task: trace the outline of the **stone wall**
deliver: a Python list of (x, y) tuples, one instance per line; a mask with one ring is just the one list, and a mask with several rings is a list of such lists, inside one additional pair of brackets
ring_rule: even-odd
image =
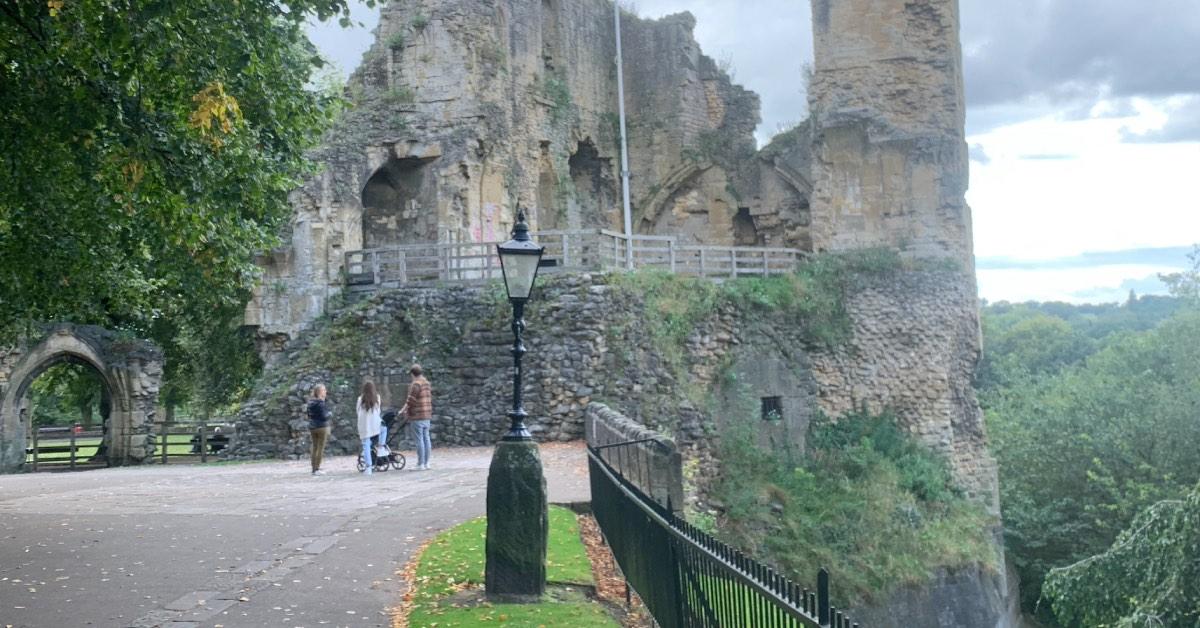
[(60, 324), (47, 327), (18, 346), (0, 348), (0, 472), (19, 471), (25, 463), (26, 433), (30, 428), (25, 410), (25, 398), (30, 384), (50, 366), (66, 361), (84, 364), (95, 370), (104, 388), (102, 395), (111, 402), (109, 414), (104, 420), (104, 436), (109, 463), (113, 465), (137, 464), (149, 461), (155, 448), (151, 433), (156, 407), (163, 362), (162, 352), (149, 342), (126, 338), (106, 329), (93, 326)]
[(847, 310), (851, 312), (855, 330), (848, 345), (842, 351), (813, 354), (813, 367), (821, 408), (833, 417), (861, 407), (874, 412), (892, 410), (904, 426), (920, 437), (921, 441), (950, 459), (963, 485), (971, 488), (998, 513), (997, 464), (988, 449), (983, 418), (971, 383), (981, 348), (974, 281), (957, 273), (904, 273), (889, 277), (862, 277), (861, 288), (848, 294)]
[(813, 139), (813, 183), (812, 212), (814, 245), (817, 250), (836, 250), (888, 245), (925, 257), (953, 257), (968, 266), (973, 266), (970, 210), (963, 199), (968, 183), (968, 160), (964, 134), (965, 113), (957, 0), (816, 0), (812, 3), (815, 47), (814, 75), (809, 92)]
[[(894, 410), (906, 428), (949, 457), (961, 484), (988, 497), (994, 495), (995, 467), (986, 450), (986, 436), (969, 378), (979, 349), (977, 324), (964, 308), (971, 295), (969, 280), (953, 270), (896, 270), (848, 278), (843, 302), (852, 331), (846, 343), (833, 348), (813, 342), (804, 322), (789, 314), (726, 300), (701, 315), (677, 347), (661, 347), (647, 321), (664, 313), (652, 311), (647, 294), (614, 274), (546, 277), (527, 309), (525, 403), (530, 431), (541, 441), (582, 439), (586, 407), (598, 400), (639, 423), (674, 436), (687, 458), (707, 460), (716, 428), (733, 417), (759, 422), (760, 441), (765, 447), (801, 446), (810, 420), (818, 410), (835, 416), (864, 405), (875, 411)], [(289, 344), (239, 417), (239, 442), (231, 449), (234, 456), (301, 456), (308, 450), (303, 403), (315, 382), (326, 382), (336, 415), (333, 450), (355, 452), (353, 405), (360, 382), (369, 377), (379, 385), (386, 405), (401, 406), (408, 382), (407, 369), (415, 357), (427, 369), (435, 394), (434, 440), (439, 446), (492, 444), (505, 432), (511, 392), (510, 310), (500, 285), (481, 287), (411, 288), (387, 292), (350, 306)], [(778, 416), (763, 417), (765, 404), (778, 403)]]
[(592, 402), (585, 408), (585, 423), (586, 441), (589, 447), (598, 448), (599, 455), (624, 477), (657, 502), (676, 511), (682, 511), (685, 502), (683, 477), (682, 456), (673, 440), (669, 436), (647, 428), (598, 402)]
[[(368, 247), (425, 242), (472, 242), (506, 240), (518, 205), (529, 210), (533, 229), (622, 228), (613, 6), (608, 0), (412, 0), (385, 5), (374, 43), (348, 84), (353, 106), (312, 155), (324, 170), (290, 196), (295, 212), (284, 247), (258, 258), (265, 275), (246, 312), (246, 324), (258, 327), (267, 354), (323, 313), (326, 301), (340, 289), (344, 252)], [(757, 96), (735, 85), (710, 57), (703, 55), (693, 36), (694, 17), (683, 12), (654, 21), (622, 14), (630, 156), (636, 232), (674, 235), (687, 242), (807, 246), (807, 189), (799, 189), (801, 176), (785, 175), (771, 162), (755, 159), (753, 132), (759, 118)]]

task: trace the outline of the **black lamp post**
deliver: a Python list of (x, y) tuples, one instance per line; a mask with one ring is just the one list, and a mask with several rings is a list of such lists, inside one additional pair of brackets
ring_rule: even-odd
[(533, 439), (523, 423), (527, 415), (522, 405), (522, 356), (527, 352), (521, 339), (525, 325), (523, 318), (524, 307), (530, 296), (545, 248), (531, 240), (523, 209), (518, 211), (517, 222), (513, 230), (512, 239), (497, 246), (505, 285), (508, 297), (513, 309), (512, 327), (514, 338), (512, 353), (514, 360), (515, 372), (513, 386), (513, 406), (508, 415), (511, 421), (509, 432), (504, 436), (503, 441), (527, 441)]
[(495, 449), (488, 476), (485, 582), (488, 598), (503, 602), (536, 602), (545, 591), (548, 518), (546, 482), (538, 448), (524, 424), (527, 415), (522, 406), (522, 357), (526, 350), (522, 342), (524, 307), (530, 296), (544, 249), (530, 239), (524, 213), (519, 210), (512, 240), (497, 246), (507, 293), (512, 306), (514, 342), (512, 350), (515, 369), (510, 429)]

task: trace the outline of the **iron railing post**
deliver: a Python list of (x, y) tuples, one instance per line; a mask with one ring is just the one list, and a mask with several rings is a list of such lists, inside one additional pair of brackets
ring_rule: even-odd
[(829, 581), (829, 573), (826, 569), (822, 568), (818, 573), (817, 595), (818, 609), (818, 620), (821, 626), (830, 626), (830, 620)]

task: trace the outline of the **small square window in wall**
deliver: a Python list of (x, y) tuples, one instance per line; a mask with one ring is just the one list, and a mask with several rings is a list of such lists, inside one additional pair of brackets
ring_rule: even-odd
[(766, 397), (761, 398), (761, 415), (763, 420), (768, 421), (778, 421), (782, 419), (782, 398), (778, 396)]

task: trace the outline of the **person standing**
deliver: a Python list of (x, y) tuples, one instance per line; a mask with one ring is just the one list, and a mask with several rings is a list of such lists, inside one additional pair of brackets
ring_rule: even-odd
[(307, 411), (311, 441), (311, 458), (312, 476), (325, 475), (320, 467), (323, 461), (323, 451), (331, 430), (332, 411), (329, 407), (326, 398), (327, 393), (326, 388), (323, 384), (317, 384), (312, 391), (313, 398), (308, 402)]
[(373, 470), (373, 460), (371, 448), (371, 439), (381, 434), (381, 400), (372, 381), (368, 381), (363, 384), (360, 395), (356, 403), (357, 417), (357, 429), (362, 445), (362, 455), (364, 463), (363, 475), (371, 475)]
[(432, 393), (429, 381), (424, 377), (422, 367), (415, 363), (410, 369), (412, 380), (405, 405), (401, 408), (400, 413), (406, 415), (413, 428), (418, 460), (415, 470), (428, 470), (431, 447), (430, 429), (432, 416)]

